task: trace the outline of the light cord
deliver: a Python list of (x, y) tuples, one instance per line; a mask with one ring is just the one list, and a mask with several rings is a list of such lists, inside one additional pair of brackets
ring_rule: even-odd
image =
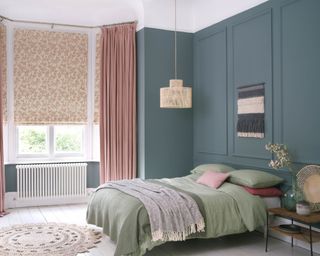
[(177, 79), (177, 12), (176, 8), (177, 10), (177, 5), (176, 0), (175, 1), (175, 33), (174, 35), (175, 39), (174, 37), (175, 43), (175, 79)]

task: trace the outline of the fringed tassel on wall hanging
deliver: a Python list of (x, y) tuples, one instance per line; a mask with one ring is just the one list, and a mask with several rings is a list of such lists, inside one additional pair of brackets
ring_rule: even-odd
[(238, 137), (264, 138), (265, 129), (264, 120), (264, 97), (265, 93), (264, 84), (258, 84), (256, 85), (242, 86), (238, 88), (238, 99), (237, 103), (238, 107), (238, 116), (237, 131)]

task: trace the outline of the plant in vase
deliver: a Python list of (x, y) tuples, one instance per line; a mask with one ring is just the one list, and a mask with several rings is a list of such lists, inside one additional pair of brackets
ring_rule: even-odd
[(269, 143), (265, 145), (266, 150), (274, 154), (275, 155), (275, 159), (270, 161), (269, 166), (274, 169), (276, 169), (276, 170), (285, 168), (290, 172), (291, 176), (292, 183), (291, 184), (291, 188), (284, 193), (283, 198), (283, 206), (287, 209), (291, 211), (295, 211), (296, 209), (296, 203), (298, 200), (299, 194), (297, 190), (296, 181), (296, 177), (297, 173), (298, 172), (294, 171), (290, 155), (288, 149), (286, 145), (282, 144), (274, 143), (276, 144)]

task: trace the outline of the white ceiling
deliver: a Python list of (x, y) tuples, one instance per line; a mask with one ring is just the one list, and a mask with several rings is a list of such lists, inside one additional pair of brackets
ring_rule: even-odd
[[(39, 21), (43, 21), (53, 23), (66, 23), (78, 25), (86, 25), (91, 26), (138, 20), (138, 29), (144, 27), (148, 27), (173, 30), (174, 26), (174, 0), (0, 0), (0, 15), (6, 16), (12, 19)], [(236, 14), (268, 0), (177, 0), (177, 27), (179, 31), (195, 32), (208, 26)]]
[(194, 7), (193, 11), (195, 15), (193, 30), (197, 31), (204, 28), (223, 20), (236, 14), (244, 11), (262, 3), (268, 0), (194, 0)]

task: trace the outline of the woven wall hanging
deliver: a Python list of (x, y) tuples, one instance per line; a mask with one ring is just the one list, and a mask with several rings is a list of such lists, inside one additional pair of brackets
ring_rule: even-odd
[(265, 91), (263, 82), (262, 84), (250, 85), (238, 87), (238, 98), (237, 102), (238, 110), (238, 114), (237, 131), (238, 137), (264, 138), (265, 130), (265, 125), (264, 114), (265, 110), (264, 103)]

